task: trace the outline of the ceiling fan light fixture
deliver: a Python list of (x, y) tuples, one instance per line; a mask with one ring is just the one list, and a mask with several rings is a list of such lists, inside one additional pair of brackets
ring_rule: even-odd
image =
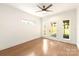
[[(41, 9), (41, 11), (49, 12), (52, 10), (47, 10), (54, 5), (50, 4), (48, 6), (44, 5), (42, 5), (42, 7), (38, 5), (36, 6)], [(39, 12), (40, 12), (40, 11), (39, 11)]]

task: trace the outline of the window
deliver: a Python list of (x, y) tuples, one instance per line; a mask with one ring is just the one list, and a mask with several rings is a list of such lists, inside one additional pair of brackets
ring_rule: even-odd
[(50, 28), (51, 36), (57, 37), (56, 36), (56, 30), (57, 30), (56, 26), (56, 22), (52, 22), (54, 23), (51, 23), (51, 30)]
[(64, 27), (64, 31), (63, 38), (65, 38), (69, 39), (69, 20), (65, 20), (63, 21)]

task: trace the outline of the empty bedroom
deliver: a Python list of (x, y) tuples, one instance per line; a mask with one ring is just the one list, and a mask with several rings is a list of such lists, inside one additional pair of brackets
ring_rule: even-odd
[(79, 23), (79, 3), (0, 3), (0, 56), (79, 56), (79, 25), (78, 27)]

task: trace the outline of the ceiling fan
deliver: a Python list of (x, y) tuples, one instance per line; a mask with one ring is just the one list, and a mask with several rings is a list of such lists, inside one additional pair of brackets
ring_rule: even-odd
[(47, 6), (43, 5), (42, 6), (42, 7), (38, 5), (36, 6), (42, 10), (37, 12), (39, 12), (44, 11), (49, 12), (53, 10), (47, 10), (54, 5), (51, 4)]

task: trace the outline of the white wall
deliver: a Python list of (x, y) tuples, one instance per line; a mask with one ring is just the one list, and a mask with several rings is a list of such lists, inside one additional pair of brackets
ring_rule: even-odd
[[(19, 44), (29, 41), (36, 38), (39, 38), (41, 34), (40, 29), (40, 21), (38, 17), (31, 15), (22, 11), (10, 6), (2, 4), (0, 4), (0, 50), (8, 48), (16, 45)], [(30, 20), (34, 22), (34, 24), (26, 24), (21, 21), (23, 20), (26, 19)]]
[(77, 31), (77, 45), (79, 49), (79, 6), (77, 9), (77, 29), (76, 27)]
[[(43, 36), (50, 39), (54, 39), (59, 41), (71, 43), (76, 44), (77, 39), (76, 38), (76, 9), (71, 9), (73, 10), (66, 11), (56, 14), (48, 16), (43, 18), (43, 22), (42, 33)], [(56, 22), (57, 24), (57, 37), (50, 37), (50, 35), (49, 34), (45, 35), (43, 35), (44, 25), (45, 23), (47, 26), (47, 31), (48, 31), (48, 30), (50, 26), (49, 27), (50, 22)], [(63, 20), (70, 20), (70, 38), (68, 39), (64, 39), (63, 36)], [(48, 33), (48, 32), (47, 32), (47, 33)]]

